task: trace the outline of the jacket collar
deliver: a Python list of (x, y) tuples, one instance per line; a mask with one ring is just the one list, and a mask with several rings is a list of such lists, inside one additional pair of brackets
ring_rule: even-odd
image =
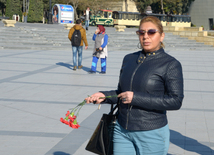
[(154, 56), (163, 52), (164, 51), (163, 48), (160, 48), (160, 49), (153, 52), (150, 52), (146, 53), (143, 49), (141, 52), (144, 56), (149, 57), (150, 56)]
[(159, 55), (165, 51), (163, 50), (165, 49), (161, 48), (158, 50), (153, 52), (145, 53), (145, 51), (143, 50), (140, 52), (138, 53), (140, 53), (138, 59), (137, 58), (137, 63), (139, 63), (143, 61), (144, 59), (144, 58), (148, 57), (152, 57), (151, 58), (155, 56)]

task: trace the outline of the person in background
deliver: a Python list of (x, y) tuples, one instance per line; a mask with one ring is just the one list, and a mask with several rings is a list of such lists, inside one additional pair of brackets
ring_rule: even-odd
[(73, 70), (75, 71), (77, 68), (77, 51), (78, 53), (78, 69), (81, 69), (83, 67), (82, 64), (82, 57), (83, 45), (83, 41), (85, 45), (85, 49), (89, 48), (88, 47), (88, 44), (86, 36), (86, 31), (82, 26), (81, 19), (77, 19), (76, 22), (76, 23), (70, 30), (68, 36), (69, 40), (72, 41), (73, 33), (76, 31), (74, 30), (79, 30), (81, 35), (80, 41), (79, 45), (72, 45), (73, 57), (73, 66), (74, 64)]
[(99, 57), (101, 60), (101, 70), (100, 74), (106, 74), (106, 62), (108, 54), (107, 46), (108, 42), (108, 36), (105, 32), (105, 28), (101, 25), (98, 25), (98, 26), (92, 38), (95, 42), (93, 53), (93, 56), (91, 70), (90, 69), (89, 73), (92, 74), (96, 73), (97, 64)]
[[(183, 94), (183, 78), (182, 67), (179, 61), (165, 52), (163, 48), (164, 47), (163, 42), (165, 35), (163, 31), (163, 27), (160, 20), (153, 16), (146, 16), (141, 20), (138, 31), (135, 31), (139, 37), (139, 39), (142, 50), (137, 52), (131, 53), (124, 57), (122, 65), (117, 89), (110, 91), (101, 91), (96, 93), (85, 99), (87, 103), (107, 103), (114, 104), (118, 103), (119, 107), (117, 121), (115, 125), (113, 139), (113, 155), (166, 155), (169, 147), (169, 139), (170, 135), (167, 118), (167, 110), (177, 110), (181, 108), (184, 95)], [(114, 95), (118, 96), (111, 98), (105, 98), (105, 96), (112, 96)]]
[(86, 30), (88, 30), (90, 19), (90, 8), (88, 6), (85, 12), (85, 24)]

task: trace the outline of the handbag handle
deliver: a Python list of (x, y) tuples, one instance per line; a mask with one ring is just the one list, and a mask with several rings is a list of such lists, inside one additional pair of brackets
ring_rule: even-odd
[(119, 103), (118, 103), (120, 99), (118, 99), (117, 104), (115, 106), (112, 104), (111, 103), (111, 108), (109, 114), (113, 114), (116, 109), (118, 108), (119, 110), (119, 105), (118, 107)]

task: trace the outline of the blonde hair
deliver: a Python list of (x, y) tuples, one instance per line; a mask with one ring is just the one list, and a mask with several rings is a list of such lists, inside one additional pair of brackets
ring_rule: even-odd
[[(156, 26), (158, 29), (161, 35), (163, 32), (163, 27), (161, 22), (157, 17), (153, 16), (147, 16), (143, 18), (140, 22), (139, 28), (143, 23), (149, 22), (153, 23), (155, 26), (156, 24)], [(166, 46), (164, 45), (162, 41), (160, 46), (163, 48)]]

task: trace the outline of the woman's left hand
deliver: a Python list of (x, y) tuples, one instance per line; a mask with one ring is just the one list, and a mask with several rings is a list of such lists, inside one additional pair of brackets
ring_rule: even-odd
[(99, 49), (101, 52), (103, 48), (101, 47), (99, 47)]
[(127, 92), (120, 93), (118, 96), (118, 98), (120, 98), (124, 104), (130, 104), (132, 101), (134, 93), (131, 91), (125, 91)]

